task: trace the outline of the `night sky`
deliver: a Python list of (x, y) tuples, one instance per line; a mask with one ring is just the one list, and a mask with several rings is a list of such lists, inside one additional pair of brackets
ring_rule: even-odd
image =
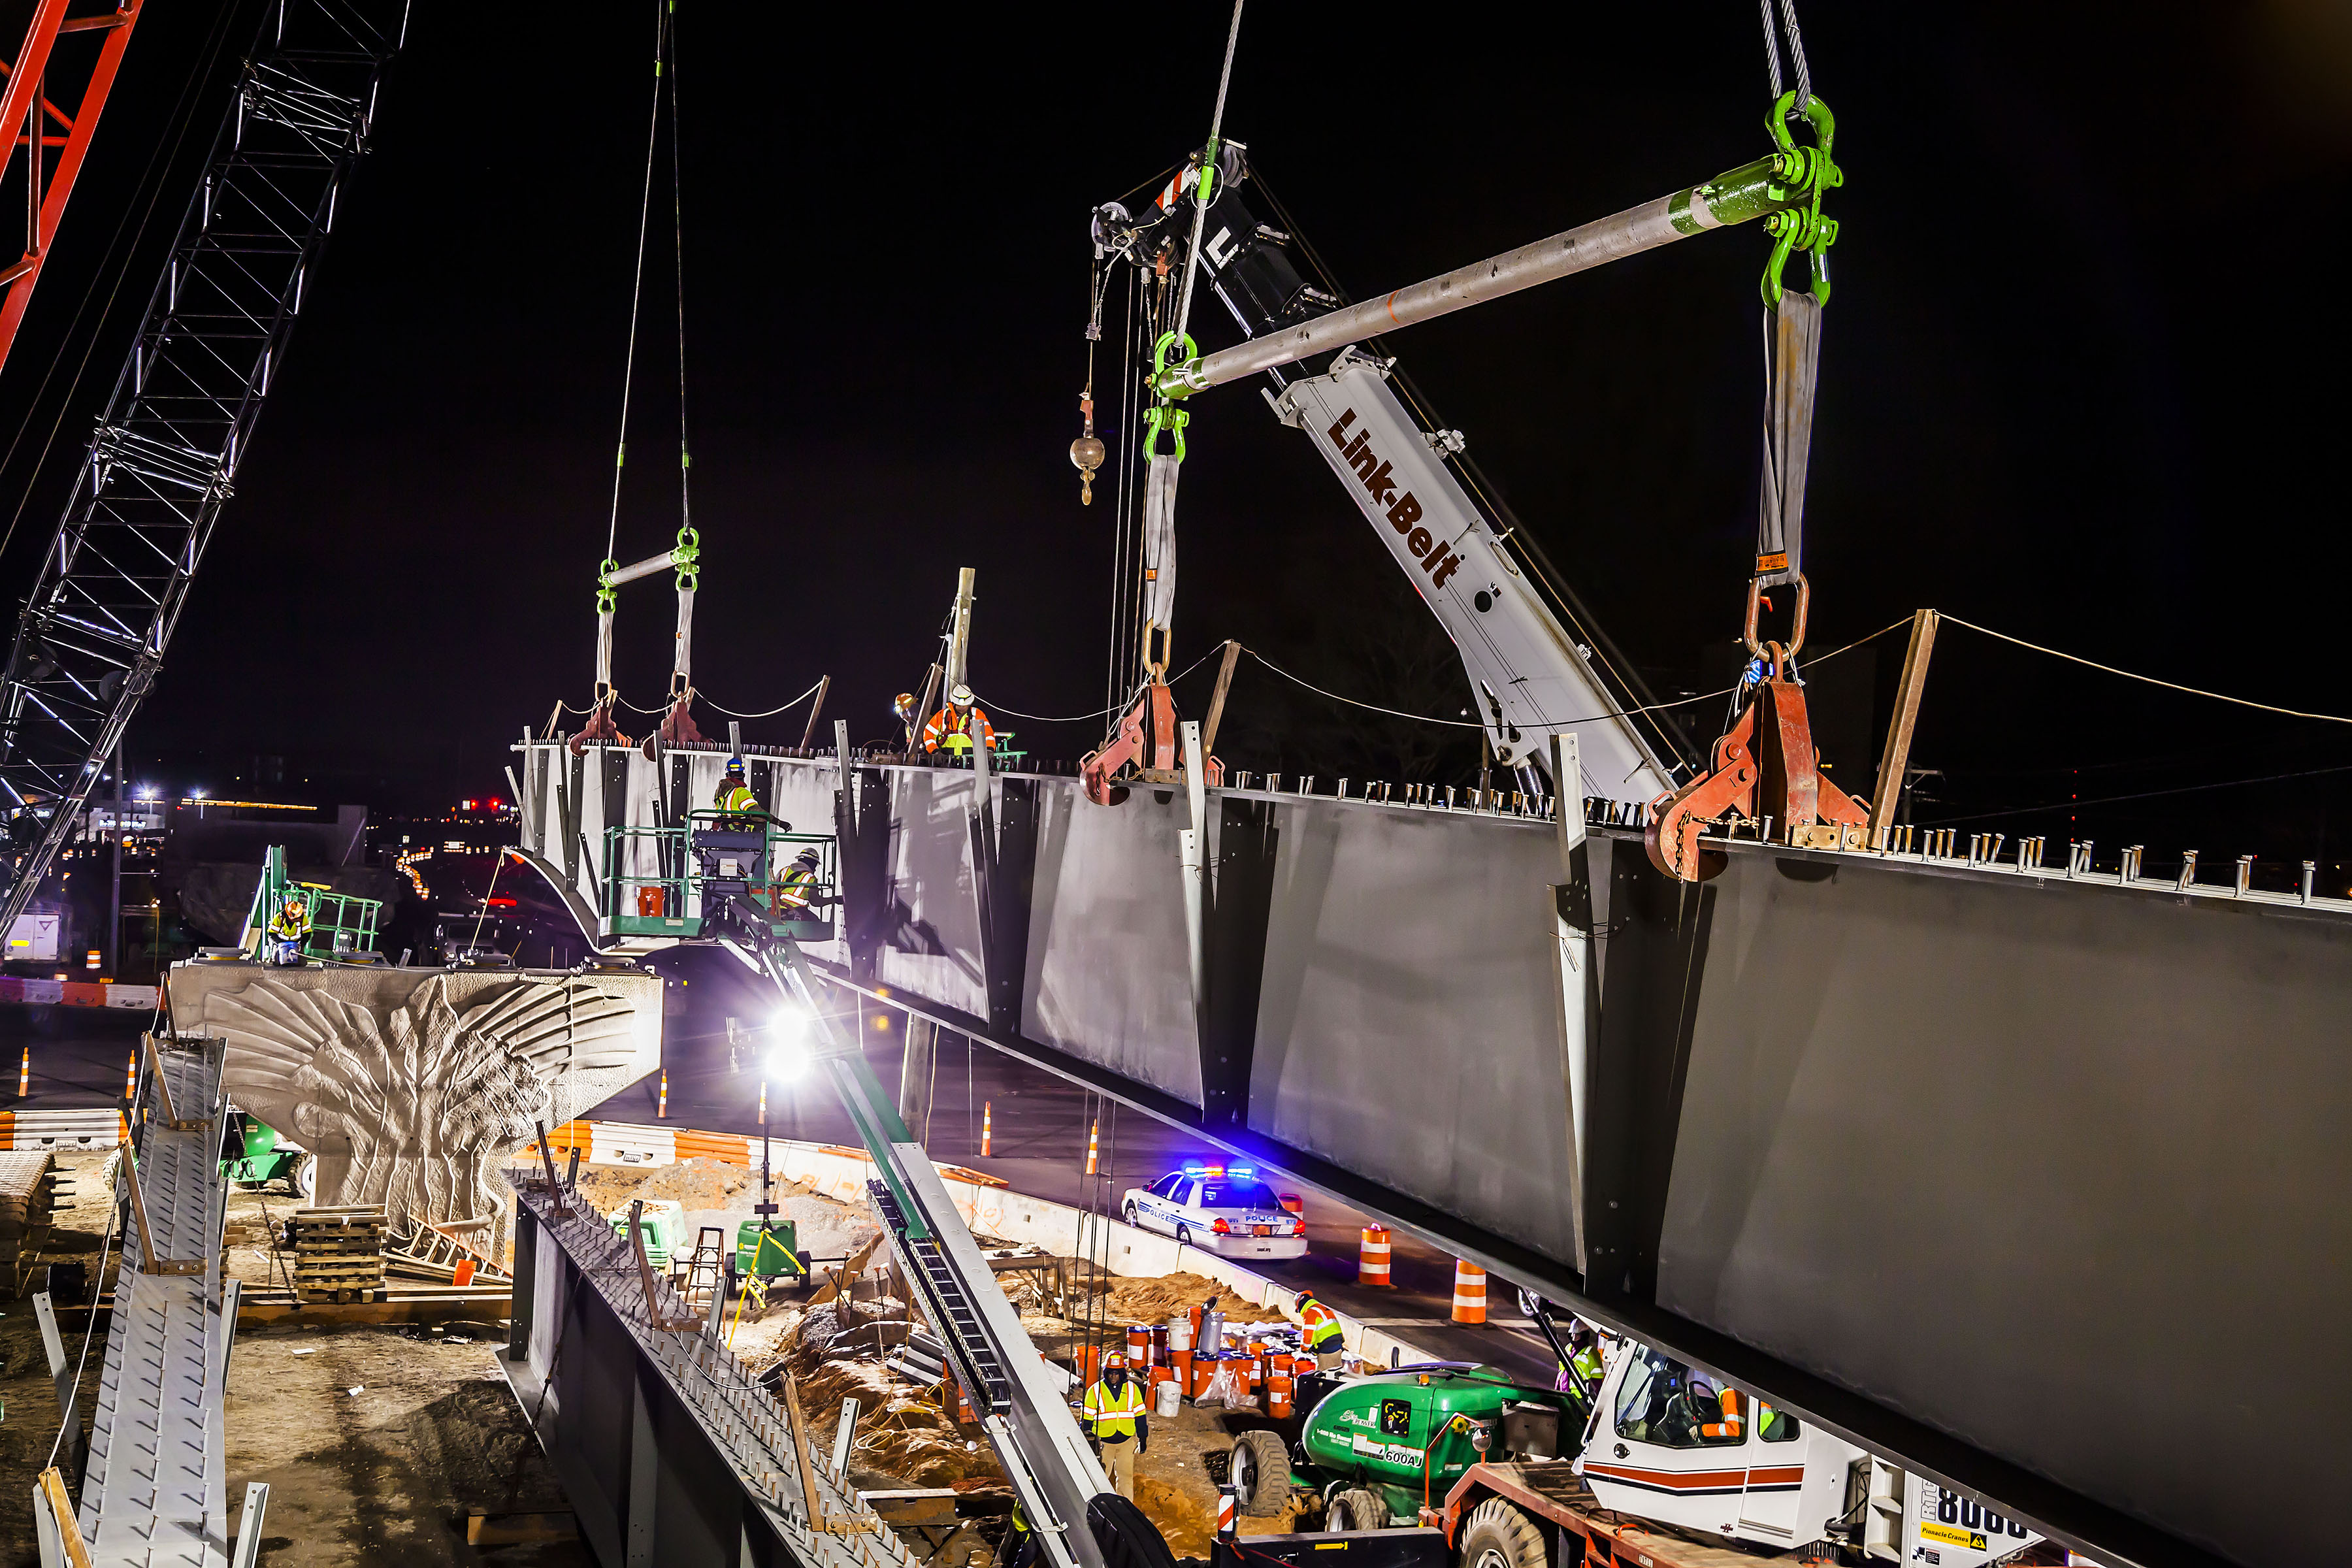
[[(2352, 19), (2316, 0), (2134, 8), (1804, 6), (1814, 88), (1836, 110), (1844, 171), (1807, 523), (1817, 651), (1928, 606), (2109, 663), (2296, 708), (2352, 713), (2340, 667), (2345, 258), (2352, 198)], [(707, 561), (698, 616), (697, 685), (732, 709), (772, 708), (828, 672), (856, 740), (883, 737), (889, 695), (919, 682), (961, 564), (980, 569), (973, 681), (985, 699), (1037, 714), (1079, 714), (1104, 705), (1113, 511), (1079, 507), (1074, 469), (1093, 205), (1155, 178), (1205, 137), (1226, 8), (697, 7), (678, 20), (693, 501)], [(221, 794), (263, 752), (322, 790), (394, 806), (500, 791), (504, 747), (561, 699), (587, 700), (646, 135), (654, 7), (610, 6), (530, 18), (424, 0), (279, 382), (155, 692), (132, 725), (139, 767)], [(1245, 16), (1226, 127), (1350, 291), (1381, 292), (1710, 177), (1766, 151), (1764, 55), (1753, 7), (1337, 7), (1256, 1)], [(1754, 227), (1716, 234), (1395, 335), (1388, 344), (1622, 647), (1666, 695), (1722, 684), (1753, 538), (1761, 375), (1756, 282), (1769, 241)], [(2060, 665), (1950, 627), (1937, 649), (1914, 762), (1940, 770), (1917, 819), (2148, 846), (2151, 871), (2178, 853), (2352, 859), (2352, 729), (2246, 713)], [(1332, 689), (1426, 712), (1457, 713), (1463, 695), (1440, 635), (1318, 458), (1243, 384), (1195, 399), (1182, 496), (1178, 665), (1232, 636)], [(0, 591), (21, 596), (226, 97), (215, 80), (43, 471), (31, 465), (90, 330), (68, 331), (108, 247), (214, 17), (201, 6), (152, 5), (0, 391), (0, 432), (32, 431), (0, 480), (0, 507), (32, 494), (0, 565)], [(1477, 761), (1456, 739), (1342, 718), (1244, 665), (1222, 751), (1234, 767), (1467, 782)], [(665, 133), (617, 555), (664, 549), (677, 526), (676, 326)], [(1846, 718), (1823, 726), (1834, 779), (1864, 791), (1876, 764), (1869, 691), (1891, 681), (1900, 635), (1848, 658)], [(647, 706), (664, 688), (672, 604), (661, 578), (623, 591), (618, 684)], [(1071, 760), (1100, 739), (1094, 725), (1007, 721), (1034, 752)], [(2277, 783), (1993, 818), (1986, 813), (2335, 768)], [(799, 713), (747, 725), (748, 739), (795, 744)], [(1194, 316), (1213, 347), (1233, 332), (1210, 300)], [(1722, 727), (1718, 701), (1688, 710), (1702, 742)]]

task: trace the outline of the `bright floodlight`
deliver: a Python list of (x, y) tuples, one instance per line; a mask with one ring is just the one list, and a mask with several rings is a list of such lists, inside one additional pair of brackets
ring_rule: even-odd
[(807, 1064), (811, 1020), (806, 1013), (795, 1005), (780, 1007), (770, 1020), (768, 1031), (771, 1046), (766, 1059), (766, 1075), (772, 1080), (789, 1082), (798, 1078)]

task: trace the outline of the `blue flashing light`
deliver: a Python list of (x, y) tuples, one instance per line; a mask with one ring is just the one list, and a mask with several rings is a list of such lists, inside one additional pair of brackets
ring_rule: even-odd
[(1247, 1165), (1227, 1167), (1225, 1173), (1233, 1180), (1244, 1180), (1251, 1178), (1255, 1175), (1255, 1167)]

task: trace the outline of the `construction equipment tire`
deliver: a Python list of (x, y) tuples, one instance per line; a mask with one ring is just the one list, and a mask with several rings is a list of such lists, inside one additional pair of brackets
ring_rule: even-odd
[(1460, 1558), (1461, 1568), (1547, 1568), (1547, 1548), (1543, 1531), (1525, 1510), (1504, 1499), (1489, 1497), (1472, 1510), (1464, 1523)]
[(1244, 1431), (1237, 1437), (1231, 1451), (1229, 1474), (1236, 1489), (1241, 1512), (1248, 1517), (1269, 1518), (1280, 1516), (1287, 1501), (1291, 1481), (1286, 1446), (1276, 1432), (1261, 1428)]
[(304, 1152), (298, 1160), (289, 1177), (289, 1184), (296, 1195), (306, 1200), (314, 1199), (316, 1194), (318, 1157), (315, 1153)]
[(1389, 1510), (1379, 1495), (1367, 1489), (1353, 1489), (1342, 1492), (1331, 1500), (1327, 1511), (1327, 1531), (1332, 1532), (1365, 1531), (1388, 1528)]

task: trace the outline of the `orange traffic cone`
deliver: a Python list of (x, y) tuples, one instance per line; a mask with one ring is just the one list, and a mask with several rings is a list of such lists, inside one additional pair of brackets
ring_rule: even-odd
[(1486, 1321), (1486, 1277), (1484, 1268), (1465, 1260), (1458, 1260), (1452, 1309), (1452, 1321), (1465, 1324), (1484, 1324)]

